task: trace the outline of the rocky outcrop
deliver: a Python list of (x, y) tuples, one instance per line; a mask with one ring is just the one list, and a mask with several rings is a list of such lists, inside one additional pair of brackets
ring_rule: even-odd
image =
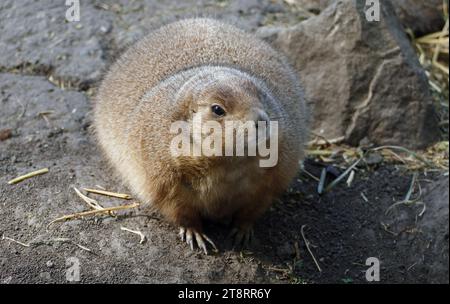
[[(417, 36), (441, 30), (444, 24), (443, 3), (445, 1), (439, 0), (429, 0), (425, 1), (421, 0), (391, 0), (392, 5), (396, 13), (405, 29), (411, 29)], [(319, 13), (338, 0), (290, 0), (289, 2), (313, 13)]]
[(364, 3), (360, 1), (337, 1), (318, 15), (289, 28), (261, 28), (257, 33), (286, 54), (291, 62), (299, 72), (307, 96), (313, 108), (315, 131), (329, 138), (344, 136), (348, 144), (357, 145), (363, 140), (380, 145), (387, 144), (403, 145), (412, 148), (423, 148), (437, 139), (438, 130), (427, 79), (418, 61), (415, 53), (388, 1), (381, 1), (381, 12), (380, 21), (367, 21)]

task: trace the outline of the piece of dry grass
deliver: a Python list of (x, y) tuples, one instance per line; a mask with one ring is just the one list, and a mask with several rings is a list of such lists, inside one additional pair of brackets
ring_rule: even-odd
[(361, 157), (350, 166), (339, 176), (328, 185), (323, 192), (328, 192), (333, 188), (346, 177), (349, 173), (353, 171), (358, 164), (365, 158), (363, 157)]
[(431, 90), (436, 101), (437, 110), (440, 117), (440, 125), (443, 129), (444, 136), (448, 137), (448, 121), (449, 115), (448, 111), (449, 85), (449, 31), (448, 8), (448, 4), (446, 0), (443, 0), (443, 13), (445, 21), (445, 24), (441, 30), (421, 37), (416, 37), (410, 32), (411, 39), (417, 53), (419, 61), (425, 71)]
[(301, 228), (301, 235), (304, 241), (306, 247), (316, 266), (320, 273), (322, 270), (311, 249), (310, 248), (310, 242), (306, 237), (304, 233), (304, 230), (307, 225), (302, 225)]
[(69, 238), (65, 238), (60, 237), (56, 238), (55, 238), (44, 240), (33, 241), (29, 243), (31, 246), (36, 247), (34, 246), (48, 245), (52, 245), (55, 243), (67, 243), (72, 244), (83, 250), (90, 252), (92, 252), (92, 250), (87, 247), (77, 243), (73, 241)]
[(75, 245), (81, 249), (90, 252), (92, 252), (92, 250), (80, 244), (76, 243), (70, 239), (68, 238), (56, 238), (48, 240), (32, 241), (28, 243), (24, 243), (3, 235), (1, 240), (7, 240), (20, 245), (24, 247), (34, 247), (42, 245), (50, 245), (56, 242), (65, 243), (69, 243)]
[(324, 191), (325, 182), (326, 180), (327, 172), (326, 168), (323, 168), (321, 171), (321, 173), (320, 178), (318, 182), (317, 192), (320, 196)]
[(2, 236), (2, 240), (7, 240), (18, 244), (24, 247), (30, 247), (30, 244), (25, 243), (21, 242), (9, 237), (7, 237), (3, 235)]
[(311, 132), (311, 134), (316, 138), (312, 140), (306, 145), (311, 146), (319, 146), (337, 144), (341, 143), (345, 140), (345, 136), (338, 137), (333, 139), (328, 139), (325, 137), (321, 135)]
[(369, 199), (367, 197), (364, 193), (365, 192), (360, 192), (360, 194), (363, 200), (367, 203), (369, 203)]
[(319, 178), (318, 178), (311, 173), (307, 170), (304, 168), (302, 168), (302, 172), (306, 174), (308, 176), (314, 180), (318, 182), (320, 181)]
[(47, 116), (48, 116), (54, 113), (54, 111), (50, 110), (48, 111), (43, 111), (38, 113), (37, 116), (43, 118), (45, 121), (47, 125), (47, 126), (51, 127), (51, 123)]
[(52, 221), (47, 225), (47, 229), (53, 224), (59, 222), (80, 218), (82, 217), (95, 215), (100, 214), (108, 213), (112, 211), (116, 211), (134, 208), (138, 207), (140, 205), (138, 202), (128, 205), (118, 206), (106, 208), (99, 210), (93, 210), (76, 213), (62, 216)]
[[(426, 210), (426, 206), (424, 202), (420, 201), (420, 200), (422, 196), (422, 189), (419, 182), (418, 181), (418, 174), (414, 173), (408, 190), (406, 194), (404, 199), (395, 203), (386, 209), (385, 214), (389, 214), (389, 212), (395, 208), (400, 205), (411, 205), (416, 204), (423, 205), (422, 211), (417, 215), (420, 217), (424, 214)], [(412, 198), (412, 196), (416, 187), (417, 184), (418, 190), (418, 194), (416, 198)]]
[(118, 193), (117, 193), (109, 191), (103, 190), (94, 189), (88, 188), (82, 188), (89, 193), (92, 193), (107, 196), (119, 198), (129, 200), (133, 198), (128, 194)]
[[(424, 151), (412, 151), (400, 146), (381, 146), (366, 150), (366, 152), (377, 151), (381, 154), (384, 163), (400, 165), (410, 171), (421, 170), (429, 171), (434, 170), (445, 171), (449, 171), (449, 146), (448, 141), (441, 141), (430, 147)], [(315, 141), (311, 141), (307, 151), (311, 151), (308, 157), (323, 163), (331, 163), (336, 166), (343, 168), (348, 168), (348, 166), (359, 160), (366, 153), (357, 147), (351, 147), (344, 144), (339, 144), (323, 143), (327, 140), (323, 140), (318, 145)], [(322, 157), (326, 154), (326, 158)]]
[[(99, 204), (98, 201), (88, 197), (80, 192), (75, 186), (74, 189), (79, 197), (83, 199), (90, 207), (96, 210), (101, 210), (105, 208)], [(116, 214), (112, 211), (110, 211), (109, 214), (111, 216), (116, 216)]]
[(125, 231), (135, 234), (137, 234), (140, 238), (139, 244), (143, 244), (145, 242), (146, 238), (146, 236), (140, 231), (136, 230), (132, 230), (128, 228), (122, 226), (119, 228), (123, 231)]
[(447, 88), (448, 86), (448, 80), (449, 70), (448, 65), (449, 43), (449, 22), (447, 17), (447, 19), (444, 26), (441, 31), (433, 33), (417, 38), (413, 37), (413, 43), (415, 44), (419, 57), (419, 61), (429, 73), (430, 72), (429, 76), (435, 80), (440, 80), (441, 76), (434, 75), (434, 73), (444, 73), (447, 77)]
[(97, 201), (93, 199), (88, 197), (80, 192), (76, 187), (73, 187), (78, 196), (92, 208), (96, 210), (103, 210), (104, 208), (104, 207), (100, 205)]
[(395, 150), (406, 153), (413, 157), (427, 166), (431, 168), (432, 168), (436, 165), (435, 164), (425, 158), (418, 153), (415, 152), (403, 147), (399, 146), (382, 146), (378, 147), (371, 149), (372, 151), (387, 150)]
[(31, 172), (8, 181), (8, 184), (12, 185), (33, 177), (39, 175), (45, 174), (45, 173), (49, 172), (49, 170), (48, 168), (45, 168)]
[[(382, 162), (394, 164), (399, 164), (412, 171), (423, 170), (424, 173), (430, 171), (448, 172), (449, 168), (449, 145), (447, 141), (437, 143), (425, 151), (416, 152), (400, 146), (395, 146), (389, 145), (376, 147), (368, 149), (364, 152), (359, 148), (350, 147), (342, 145), (340, 150), (335, 145), (331, 144), (323, 145), (317, 148), (324, 150), (340, 151), (340, 153), (333, 155), (332, 163), (342, 168), (346, 168), (342, 174), (332, 181), (329, 185), (325, 186), (325, 174), (324, 170), (318, 181), (318, 188), (317, 190), (319, 194), (327, 193), (345, 178), (349, 187), (354, 180), (354, 172), (359, 164), (363, 162), (370, 153), (378, 151), (383, 158)], [(309, 156), (318, 159), (323, 162), (319, 152)]]
[(355, 175), (355, 170), (351, 170), (351, 171), (348, 178), (346, 182), (347, 186), (348, 187), (350, 188), (353, 182)]

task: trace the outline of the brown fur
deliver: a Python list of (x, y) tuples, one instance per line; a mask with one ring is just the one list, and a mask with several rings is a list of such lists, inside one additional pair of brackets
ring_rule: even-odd
[[(111, 162), (136, 195), (144, 202), (156, 207), (166, 218), (178, 225), (201, 230), (201, 218), (216, 219), (233, 214), (236, 227), (247, 229), (270, 205), (273, 199), (285, 190), (296, 173), (308, 130), (308, 114), (298, 79), (283, 58), (265, 43), (237, 28), (212, 19), (187, 19), (167, 25), (149, 35), (126, 52), (112, 67), (106, 76), (100, 88), (96, 99), (94, 120), (98, 141)], [(212, 101), (216, 101), (223, 105), (232, 118), (238, 120), (255, 119), (252, 111), (257, 108), (265, 111), (271, 119), (278, 120), (280, 129), (279, 158), (277, 166), (270, 168), (259, 168), (257, 157), (172, 157), (169, 151), (169, 144), (173, 136), (169, 132), (170, 123), (177, 120), (189, 120), (193, 112), (200, 111)]]

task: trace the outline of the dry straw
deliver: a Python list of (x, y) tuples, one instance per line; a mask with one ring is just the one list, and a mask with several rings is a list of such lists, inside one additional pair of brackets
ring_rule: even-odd
[(14, 184), (15, 184), (30, 178), (35, 176), (47, 173), (49, 170), (48, 168), (44, 168), (36, 171), (31, 172), (13, 179), (7, 182), (11, 185)]

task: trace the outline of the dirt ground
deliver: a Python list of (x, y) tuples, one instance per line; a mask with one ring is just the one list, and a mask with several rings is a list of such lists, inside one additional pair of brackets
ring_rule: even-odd
[[(146, 27), (166, 19), (167, 11), (185, 13), (190, 4), (130, 1), (123, 14), (93, 6), (87, 7), (82, 29), (61, 30), (61, 24), (29, 22), (23, 27), (18, 27), (21, 18), (41, 8), (21, 5), (21, 1), (4, 1), (0, 7), (0, 26), (4, 31), (0, 43), (4, 52), (0, 56), (0, 130), (12, 129), (12, 137), (0, 141), (0, 254), (0, 283), (68, 283), (67, 273), (74, 259), (79, 262), (82, 283), (316, 283), (366, 283), (366, 258), (377, 257), (381, 264), (379, 283), (448, 282), (448, 177), (439, 172), (419, 175), (419, 182), (424, 189), (423, 200), (427, 208), (422, 216), (423, 205), (400, 206), (387, 213), (388, 207), (404, 198), (410, 186), (412, 173), (392, 165), (374, 165), (358, 171), (351, 187), (341, 184), (324, 196), (317, 195), (317, 182), (302, 172), (287, 192), (255, 226), (255, 243), (245, 251), (234, 251), (226, 243), (227, 226), (210, 222), (206, 226), (207, 233), (221, 247), (218, 254), (205, 256), (198, 250), (192, 251), (178, 239), (176, 227), (169, 226), (158, 214), (139, 209), (120, 212), (118, 217), (92, 217), (55, 224), (47, 228), (49, 222), (60, 216), (89, 209), (72, 188), (101, 187), (119, 192), (128, 192), (101, 155), (91, 134), (90, 100), (103, 70), (130, 41), (142, 36)], [(253, 7), (215, 6), (218, 17), (243, 16), (248, 27), (273, 20), (280, 8), (270, 6), (264, 1), (256, 1)], [(15, 185), (6, 184), (11, 178), (45, 167), (49, 168), (49, 173), (29, 179)], [(45, 7), (46, 14), (64, 16), (64, 9), (47, 0), (32, 5)], [(106, 208), (131, 202), (91, 194)], [(49, 49), (44, 36), (53, 30), (57, 37), (66, 37)], [(305, 168), (318, 177), (323, 165), (307, 159)], [(103, 38), (96, 36), (92, 28), (101, 23), (108, 28)], [(147, 241), (140, 245), (138, 235), (123, 231), (122, 226), (145, 234)], [(316, 265), (306, 246), (304, 236), (310, 243), (309, 247), (321, 270)], [(291, 20), (289, 12), (276, 18)]]
[[(205, 256), (198, 250), (193, 252), (176, 237), (177, 230), (166, 223), (156, 214), (148, 214), (143, 210), (122, 213), (118, 218), (89, 218), (53, 225), (46, 231), (47, 224), (58, 216), (88, 209), (71, 188), (98, 185), (119, 191), (127, 192), (101, 158), (93, 141), (86, 131), (81, 131), (76, 144), (63, 132), (53, 135), (50, 130), (45, 138), (31, 140), (23, 144), (22, 137), (14, 137), (1, 144), (1, 168), (8, 173), (0, 178), (1, 234), (32, 246), (28, 247), (3, 239), (0, 246), (1, 279), (3, 283), (66, 282), (67, 259), (74, 257), (78, 259), (81, 267), (81, 282), (136, 283), (199, 283), (283, 282), (288, 283), (340, 283), (365, 282), (366, 258), (377, 257), (381, 263), (380, 278), (383, 283), (448, 281), (448, 178), (430, 176), (421, 178), (423, 185), (430, 184), (440, 188), (438, 192), (444, 208), (447, 202), (447, 222), (438, 227), (433, 223), (435, 234), (447, 238), (447, 265), (444, 256), (441, 264), (436, 264), (436, 253), (425, 249), (425, 242), (444, 244), (435, 240), (428, 240), (429, 232), (424, 236), (416, 229), (416, 216), (422, 210), (421, 206), (400, 206), (389, 215), (385, 215), (387, 208), (403, 198), (409, 187), (411, 174), (398, 171), (393, 167), (380, 167), (358, 177), (350, 189), (344, 184), (322, 197), (317, 194), (317, 183), (302, 173), (290, 189), (258, 223), (255, 230), (256, 240), (248, 250), (240, 252), (231, 250), (226, 241), (227, 227), (212, 223), (205, 226), (209, 234), (220, 246), (220, 254)], [(5, 184), (8, 179), (26, 170), (39, 168), (41, 164), (50, 167), (50, 172), (15, 185)], [(304, 235), (311, 243), (311, 249), (323, 272), (319, 272), (305, 246), (300, 230), (305, 225)], [(122, 226), (143, 232), (148, 240), (139, 245), (139, 236), (120, 230)], [(317, 176), (321, 169), (318, 164), (307, 162), (306, 169)], [(104, 206), (124, 204), (121, 200), (99, 198)], [(427, 220), (436, 219), (429, 210), (418, 223), (422, 227)], [(62, 243), (56, 238), (68, 238), (74, 242)], [(79, 248), (76, 244), (86, 247), (92, 251)], [(418, 251), (411, 253), (411, 248), (416, 246)], [(433, 260), (424, 259), (427, 253)], [(430, 200), (434, 204), (440, 200)]]

